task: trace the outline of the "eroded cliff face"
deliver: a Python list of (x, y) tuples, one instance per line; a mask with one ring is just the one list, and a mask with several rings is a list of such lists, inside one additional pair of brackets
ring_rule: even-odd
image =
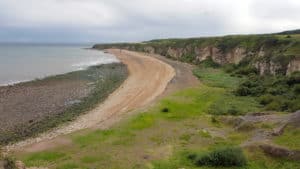
[(136, 44), (130, 44), (108, 45), (95, 45), (94, 48), (102, 49), (109, 48), (121, 48), (129, 50), (145, 52), (153, 54), (158, 54), (178, 60), (189, 61), (187, 62), (197, 63), (201, 62), (207, 59), (210, 59), (216, 63), (221, 65), (232, 64), (238, 64), (242, 61), (247, 58), (247, 62), (249, 62), (249, 65), (256, 68), (260, 75), (264, 75), (271, 74), (271, 75), (284, 74), (288, 75), (296, 71), (300, 71), (300, 58), (294, 57), (289, 60), (284, 62), (273, 60), (272, 59), (274, 55), (273, 49), (270, 49), (270, 47), (262, 45), (259, 49), (251, 50), (245, 48), (238, 45), (235, 47), (226, 47), (226, 50), (222, 50), (222, 49), (215, 45), (209, 45), (203, 46), (192, 44), (176, 45), (178, 46), (170, 45), (152, 45), (152, 43), (140, 43)]
[[(208, 46), (206, 47), (196, 47), (193, 49), (192, 47), (182, 48), (175, 48), (169, 47), (166, 52), (167, 56), (175, 59), (179, 59), (187, 55), (195, 55), (194, 58), (195, 62), (200, 62), (210, 58), (215, 62), (221, 65), (232, 63), (237, 64), (247, 56), (246, 54), (246, 50), (244, 48), (238, 47), (227, 53), (223, 53), (221, 50), (216, 47), (212, 46)], [(148, 47), (144, 49), (145, 52), (154, 53), (156, 52), (153, 50), (149, 50), (149, 47)]]
[(287, 75), (288, 75), (294, 72), (299, 71), (300, 71), (300, 58), (296, 58), (298, 59), (295, 59), (289, 62), (287, 69)]
[[(257, 51), (248, 51), (242, 47), (237, 47), (227, 52), (223, 52), (218, 48), (214, 46), (208, 46), (206, 47), (195, 47), (193, 50), (191, 47), (185, 48), (175, 48), (169, 47), (166, 53), (167, 56), (175, 59), (179, 59), (183, 57), (192, 53), (194, 54), (194, 62), (198, 63), (205, 60), (210, 58), (216, 63), (221, 65), (230, 64), (238, 64), (247, 57), (251, 57), (254, 61), (251, 63), (258, 71), (260, 75), (264, 75), (271, 74), (269, 75), (286, 74), (290, 74), (296, 71), (300, 71), (300, 59), (294, 59), (290, 61), (288, 65), (280, 62), (276, 62), (271, 60), (266, 56), (266, 52), (263, 46)], [(143, 51), (151, 53), (156, 53), (154, 48), (147, 48)], [(163, 54), (162, 52), (157, 54)]]
[(226, 54), (226, 61), (227, 59), (228, 63), (232, 63), (237, 64), (239, 63), (247, 56), (246, 49), (245, 49), (241, 47), (238, 47), (234, 49)]

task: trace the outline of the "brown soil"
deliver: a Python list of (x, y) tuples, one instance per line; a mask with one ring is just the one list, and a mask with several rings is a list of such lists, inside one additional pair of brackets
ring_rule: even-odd
[(41, 134), (38, 138), (29, 139), (7, 147), (7, 150), (13, 150), (38, 151), (48, 148), (48, 145), (54, 145), (51, 143), (60, 144), (68, 144), (68, 142), (65, 138), (56, 136), (67, 134), (85, 128), (107, 128), (119, 121), (123, 115), (135, 109), (144, 107), (153, 101), (161, 94), (164, 92), (168, 84), (175, 75), (174, 69), (169, 65), (155, 58), (139, 53), (116, 49), (112, 49), (107, 51), (117, 56), (122, 62), (128, 66), (129, 75), (126, 81), (101, 104), (88, 113), (81, 116), (74, 121), (51, 131), (47, 133)]

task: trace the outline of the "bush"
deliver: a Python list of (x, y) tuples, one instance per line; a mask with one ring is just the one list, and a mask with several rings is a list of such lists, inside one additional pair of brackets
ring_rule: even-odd
[(292, 73), (288, 78), (287, 83), (287, 84), (291, 85), (298, 84), (300, 83), (300, 72), (299, 71), (297, 72)]
[(0, 161), (3, 160), (4, 164), (4, 169), (17, 169), (16, 165), (15, 164), (15, 160), (13, 158), (9, 157), (0, 157)]
[(235, 106), (232, 106), (231, 108), (227, 110), (227, 114), (234, 115), (238, 115), (239, 113), (239, 112)]
[(235, 73), (241, 75), (247, 75), (256, 74), (257, 76), (258, 72), (258, 71), (255, 67), (251, 66), (244, 66), (246, 67), (241, 67), (236, 70)]
[(208, 153), (204, 154), (192, 154), (188, 155), (188, 159), (192, 160), (193, 161), (195, 165), (200, 166), (204, 166), (202, 165), (209, 166), (228, 167), (238, 166), (242, 166), (246, 165), (247, 161), (245, 156), (241, 148), (237, 147), (223, 147), (225, 148), (220, 148)]
[(220, 66), (221, 65), (215, 62), (210, 58), (209, 58), (205, 60), (200, 63), (200, 65), (206, 67), (219, 68)]
[(209, 114), (216, 115), (222, 115), (226, 114), (226, 113), (223, 108), (216, 104), (213, 104), (209, 107), (208, 112)]
[(163, 108), (162, 108), (161, 112), (167, 113), (168, 111), (169, 113), (169, 108), (165, 108), (167, 107)]
[(300, 98), (297, 98), (297, 99), (289, 101), (287, 104), (288, 109), (290, 112), (294, 112), (298, 110), (300, 110)]
[(284, 110), (286, 106), (285, 105), (282, 101), (278, 99), (274, 99), (274, 100), (266, 105), (265, 109), (267, 110), (280, 111)]
[(237, 65), (233, 64), (228, 64), (223, 67), (223, 68), (225, 72), (229, 73), (233, 72), (237, 69)]
[(219, 123), (219, 121), (215, 118), (217, 117), (212, 116), (211, 118), (211, 122), (214, 123)]
[(270, 103), (274, 100), (274, 96), (273, 96), (269, 94), (265, 94), (267, 95), (262, 95), (259, 99), (260, 104), (265, 105), (269, 104)]
[(236, 91), (236, 95), (241, 96), (247, 96), (251, 94), (251, 89), (247, 87), (243, 86), (239, 86)]
[(300, 93), (300, 84), (296, 84), (294, 87), (294, 89), (293, 89), (295, 94), (299, 95)]

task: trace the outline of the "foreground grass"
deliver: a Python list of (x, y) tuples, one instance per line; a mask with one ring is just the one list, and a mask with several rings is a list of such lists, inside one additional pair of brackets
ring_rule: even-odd
[[(189, 169), (194, 169), (198, 168), (209, 169), (220, 168), (206, 166), (198, 167), (187, 157), (191, 152), (200, 153), (208, 152), (226, 146), (237, 146), (253, 135), (251, 131), (240, 132), (233, 130), (231, 126), (223, 124), (216, 115), (222, 111), (221, 114), (230, 114), (232, 108), (239, 114), (253, 111), (257, 111), (261, 109), (258, 103), (251, 97), (238, 97), (232, 94), (230, 84), (236, 85), (240, 79), (232, 77), (218, 69), (195, 69), (196, 73), (204, 83), (197, 87), (181, 90), (163, 99), (148, 110), (135, 116), (125, 120), (119, 124), (108, 130), (86, 130), (78, 132), (68, 136), (72, 144), (65, 146), (60, 146), (51, 150), (33, 153), (20, 153), (16, 154), (18, 158), (22, 160), (29, 166), (46, 166), (50, 168), (67, 169), (71, 169), (75, 168), (86, 169), (92, 168), (107, 169), (172, 169), (182, 168)], [(246, 166), (234, 168), (253, 169), (274, 169), (272, 168), (283, 169), (288, 168), (295, 169), (300, 167), (299, 163), (285, 160), (268, 158), (259, 149), (243, 150), (248, 161)], [(217, 105), (223, 109), (215, 110)]]
[(282, 135), (275, 138), (274, 141), (276, 144), (281, 145), (287, 147), (291, 149), (300, 150), (300, 130), (299, 128), (289, 127), (287, 128), (286, 128), (284, 133)]

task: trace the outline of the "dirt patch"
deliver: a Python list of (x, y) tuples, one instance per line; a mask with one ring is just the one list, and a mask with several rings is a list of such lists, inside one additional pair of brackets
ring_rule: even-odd
[(281, 158), (287, 158), (292, 160), (296, 160), (299, 161), (300, 159), (300, 151), (296, 151), (287, 149), (285, 148), (272, 145), (268, 145), (264, 144), (259, 146), (264, 152), (266, 154), (272, 157)]

